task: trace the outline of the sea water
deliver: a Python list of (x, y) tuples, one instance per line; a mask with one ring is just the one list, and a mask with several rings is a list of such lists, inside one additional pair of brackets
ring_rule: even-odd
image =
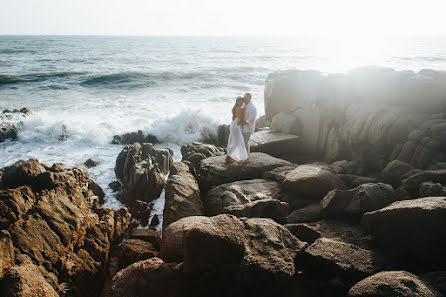
[[(116, 179), (114, 171), (115, 160), (123, 145), (110, 144), (113, 135), (140, 130), (157, 136), (162, 143), (156, 146), (172, 148), (175, 160), (181, 160), (180, 145), (200, 139), (203, 129), (215, 129), (219, 124), (231, 122), (231, 108), (236, 97), (251, 92), (260, 116), (263, 112), (263, 95), (265, 79), (270, 72), (296, 68), (318, 70), (324, 72), (344, 72), (356, 67), (367, 65), (376, 65), (417, 71), (426, 68), (446, 70), (446, 38), (405, 38), (363, 42), (353, 38), (343, 40), (289, 37), (133, 37), (68, 36), (0, 36), (0, 110), (29, 107), (33, 113), (25, 119), (17, 141), (9, 141), (0, 144), (0, 163), (2, 167), (23, 159), (34, 158), (46, 163), (62, 162), (68, 165), (81, 165), (89, 158), (97, 159), (101, 163), (88, 171), (106, 192), (106, 206), (118, 208), (122, 205), (117, 201), (107, 184)], [(156, 204), (157, 212), (162, 211), (162, 198)], [(61, 134), (67, 136), (65, 140), (61, 140)]]

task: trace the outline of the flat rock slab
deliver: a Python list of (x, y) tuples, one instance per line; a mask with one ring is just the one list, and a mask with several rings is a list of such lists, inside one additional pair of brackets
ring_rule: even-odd
[(209, 189), (210, 187), (232, 182), (257, 178), (261, 178), (264, 173), (278, 167), (285, 166), (292, 166), (292, 163), (278, 158), (273, 157), (267, 154), (258, 152), (256, 153), (251, 153), (250, 159), (248, 163), (226, 163), (225, 160), (226, 156), (217, 156), (204, 159), (200, 164), (198, 175), (198, 180), (202, 189)]
[(444, 255), (446, 247), (446, 238), (444, 235), (446, 231), (446, 197), (428, 197), (411, 200), (397, 201), (386, 207), (376, 211), (365, 213), (362, 219), (361, 226), (374, 237), (375, 241), (387, 251), (392, 252), (399, 257), (406, 257), (413, 259), (421, 260), (426, 263), (433, 263), (446, 262)]
[(290, 152), (294, 151), (298, 148), (299, 142), (299, 137), (292, 134), (288, 134), (268, 129), (264, 129), (251, 135), (250, 141), (251, 151), (256, 152), (263, 152), (271, 154), (281, 154)]
[(234, 215), (238, 217), (259, 217), (270, 218), (280, 223), (285, 222), (288, 211), (288, 205), (286, 202), (279, 183), (275, 181), (263, 179), (253, 179), (224, 184), (213, 188), (209, 191), (207, 197), (204, 201), (207, 216), (212, 216), (225, 213)]
[(377, 257), (375, 253), (369, 250), (363, 249), (357, 246), (339, 241), (322, 237), (318, 239), (304, 251), (302, 257), (296, 259), (296, 265), (302, 265), (305, 271), (320, 278), (324, 278), (329, 279), (337, 276), (345, 285), (349, 287), (358, 281), (379, 271), (382, 266), (382, 261)]

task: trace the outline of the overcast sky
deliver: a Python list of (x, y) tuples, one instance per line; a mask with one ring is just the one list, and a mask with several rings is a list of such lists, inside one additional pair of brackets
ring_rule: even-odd
[(247, 34), (260, 35), (282, 34), (287, 35), (329, 35), (385, 34), (410, 35), (415, 34), (446, 35), (446, 1), (430, 0), (417, 1), (405, 0), (276, 0), (265, 1), (261, 0), (104, 0), (0, 0), (0, 34), (38, 34), (123, 35), (243, 35)]

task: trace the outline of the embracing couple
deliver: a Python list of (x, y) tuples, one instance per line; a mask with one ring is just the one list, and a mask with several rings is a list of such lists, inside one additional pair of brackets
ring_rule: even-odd
[(255, 130), (255, 123), (257, 114), (257, 110), (251, 100), (252, 97), (250, 93), (246, 93), (243, 97), (237, 97), (236, 102), (232, 110), (233, 120), (230, 126), (230, 133), (227, 146), (227, 153), (226, 162), (232, 163), (237, 162), (243, 162), (245, 163), (249, 161), (249, 156), (250, 152), (249, 141), (251, 135)]

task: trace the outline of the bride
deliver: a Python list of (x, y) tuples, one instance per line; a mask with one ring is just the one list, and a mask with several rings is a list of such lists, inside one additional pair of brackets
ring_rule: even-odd
[(232, 163), (240, 161), (245, 161), (248, 159), (248, 155), (245, 144), (244, 139), (242, 132), (242, 127), (244, 112), (245, 110), (243, 104), (244, 100), (243, 97), (237, 97), (236, 102), (232, 110), (233, 117), (233, 121), (230, 125), (230, 133), (227, 146), (227, 153), (226, 162)]

